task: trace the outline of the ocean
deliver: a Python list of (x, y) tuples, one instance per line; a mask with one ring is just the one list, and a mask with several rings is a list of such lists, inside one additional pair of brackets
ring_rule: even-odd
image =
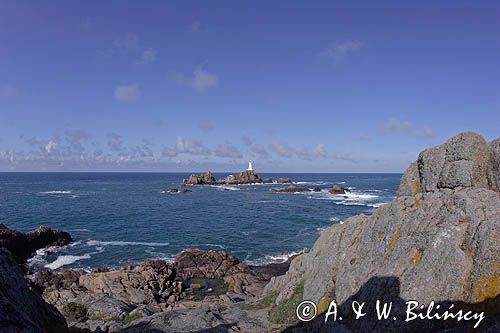
[[(271, 193), (270, 189), (288, 186), (279, 184), (228, 186), (207, 186), (189, 187), (193, 193), (165, 193), (167, 189), (178, 186), (189, 173), (0, 173), (0, 222), (11, 228), (26, 232), (43, 225), (68, 231), (75, 241), (68, 246), (58, 249), (40, 250), (30, 262), (32, 270), (70, 268), (92, 269), (103, 266), (114, 267), (141, 262), (145, 259), (173, 260), (176, 254), (186, 248), (193, 247), (204, 249), (223, 250), (250, 264), (262, 264), (285, 259), (289, 256), (310, 248), (323, 230), (333, 224), (341, 223), (349, 217), (360, 213), (371, 214), (376, 207), (393, 200), (402, 174), (258, 174), (263, 178), (289, 177), (300, 186), (310, 188), (320, 187), (323, 191), (293, 194)], [(335, 183), (351, 188), (352, 192), (346, 195), (333, 195), (327, 192)], [(216, 174), (216, 178), (223, 178), (227, 173)]]

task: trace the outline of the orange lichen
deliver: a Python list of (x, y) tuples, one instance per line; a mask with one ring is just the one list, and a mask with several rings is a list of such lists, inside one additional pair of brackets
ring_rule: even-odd
[(485, 277), (482, 279), (475, 285), (473, 290), (474, 294), (474, 302), (482, 302), (488, 299), (492, 299), (497, 297), (500, 293), (500, 273), (495, 274), (497, 275), (489, 276)]
[(399, 226), (388, 247), (388, 248), (387, 252), (386, 257), (390, 255), (394, 248), (400, 236), (401, 232), (401, 226)]
[(420, 187), (420, 181), (417, 179), (416, 179), (411, 182), (412, 194), (415, 195), (420, 192), (421, 188)]
[(318, 311), (317, 312), (318, 317), (321, 314), (326, 310), (328, 309), (330, 302), (327, 296), (324, 296), (320, 301), (317, 306)]
[(422, 250), (418, 250), (417, 252), (410, 261), (410, 263), (414, 265), (418, 265), (420, 263), (423, 253), (423, 251)]
[(416, 199), (415, 201), (415, 205), (418, 207), (422, 204), (422, 200), (420, 199)]
[(447, 208), (450, 209), (451, 209), (452, 205), (451, 201), (452, 200), (448, 199), (446, 201)]

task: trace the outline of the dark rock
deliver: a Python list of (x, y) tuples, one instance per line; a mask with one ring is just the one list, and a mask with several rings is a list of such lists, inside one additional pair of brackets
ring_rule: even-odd
[(288, 183), (291, 184), (293, 183), (291, 179), (287, 178), (278, 178), (277, 183), (284, 184)]
[(332, 194), (343, 194), (350, 193), (350, 190), (347, 188), (339, 185), (335, 185), (328, 191)]
[(312, 190), (315, 192), (320, 192), (323, 190), (321, 188), (317, 187), (316, 187)]
[(177, 193), (180, 191), (176, 188), (172, 188), (168, 190), (165, 192), (172, 193)]
[(72, 240), (72, 239), (69, 233), (63, 231), (51, 229), (45, 226), (42, 226), (33, 231), (24, 234), (18, 231), (8, 228), (4, 225), (0, 223), (0, 247), (5, 247), (13, 254), (18, 262), (23, 262), (36, 252), (39, 249), (51, 246), (63, 246), (69, 244)]
[(185, 193), (189, 193), (194, 192), (192, 190), (188, 189), (184, 189), (180, 192)]
[(194, 174), (190, 175), (190, 176), (188, 180), (184, 180), (182, 184), (183, 186), (188, 185), (212, 185), (216, 184), (216, 182), (215, 178), (211, 172), (210, 171), (206, 173), (198, 175)]
[(262, 183), (262, 180), (254, 170), (246, 170), (242, 172), (237, 176), (230, 175), (222, 180), (222, 184), (232, 185), (247, 184)]
[(290, 186), (286, 188), (276, 189), (271, 189), (270, 191), (274, 193), (293, 193), (306, 192), (310, 192), (311, 190), (306, 188), (293, 186)]
[(59, 333), (69, 332), (65, 319), (54, 307), (46, 303), (36, 291), (29, 284), (25, 279), (21, 270), (8, 251), (0, 248), (0, 332), (36, 332)]
[(270, 178), (266, 178), (262, 181), (264, 184), (268, 184), (273, 183), (273, 180)]

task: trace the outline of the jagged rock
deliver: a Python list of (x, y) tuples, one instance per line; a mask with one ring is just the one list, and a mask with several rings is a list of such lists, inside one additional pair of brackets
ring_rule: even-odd
[(292, 186), (290, 186), (286, 188), (276, 189), (271, 189), (270, 191), (274, 193), (293, 193), (306, 192), (310, 192), (311, 190), (307, 188)]
[(0, 331), (5, 333), (30, 332), (36, 332), (59, 333), (69, 332), (65, 319), (54, 307), (44, 302), (40, 295), (30, 286), (28, 281), (23, 277), (23, 273), (18, 265), (13, 259), (11, 253), (4, 249), (0, 248)]
[[(499, 292), (498, 283), (499, 279), (498, 260), (500, 256), (500, 196), (495, 177), (500, 172), (493, 149), (478, 135), (473, 133), (461, 133), (440, 146), (426, 150), (420, 154), (417, 162), (410, 165), (402, 178), (398, 196), (394, 201), (377, 209), (371, 216), (359, 215), (347, 219), (344, 224), (335, 224), (323, 232), (311, 251), (296, 258), (285, 275), (273, 278), (266, 288), (267, 293), (278, 293), (275, 304), (285, 304), (300, 290), (300, 298), (314, 301), (318, 304), (320, 313), (325, 311), (329, 301), (335, 299), (338, 304), (349, 304), (350, 300), (368, 299), (371, 303), (394, 293), (397, 305), (406, 300), (414, 300), (427, 305), (433, 300), (441, 304), (451, 301), (460, 303), (464, 306), (477, 306), (493, 313), (498, 308)], [(398, 331), (403, 332), (448, 329), (453, 332), (454, 326), (466, 325), (458, 322), (420, 321), (421, 326), (416, 327), (402, 321), (377, 321), (370, 315), (364, 320), (343, 320), (342, 325), (350, 331)], [(300, 326), (297, 331), (327, 331), (326, 325), (319, 319), (314, 321), (316, 328)]]
[(183, 186), (190, 185), (211, 185), (216, 184), (216, 182), (215, 178), (211, 172), (210, 171), (206, 173), (198, 175), (194, 174), (190, 175), (190, 176), (188, 180), (184, 180), (182, 184)]
[(104, 294), (129, 304), (157, 304), (159, 299), (166, 299), (173, 292), (181, 292), (179, 286), (172, 284), (173, 276), (173, 272), (170, 266), (163, 261), (145, 261), (144, 265), (132, 267), (125, 267), (120, 270), (101, 273), (91, 273), (79, 276), (78, 286), (85, 288), (87, 293), (99, 293)]
[(262, 181), (264, 184), (268, 184), (273, 183), (273, 180), (270, 178), (266, 178)]
[(186, 280), (191, 278), (214, 279), (222, 279), (230, 291), (241, 294), (245, 294), (245, 287), (260, 280), (247, 265), (240, 262), (233, 256), (229, 255), (223, 251), (205, 251), (197, 249), (186, 249), (176, 256), (174, 264), (177, 280)]
[(291, 179), (287, 178), (278, 178), (277, 183), (284, 184), (288, 183), (291, 184), (294, 182)]
[(25, 234), (15, 230), (11, 229), (0, 223), (0, 247), (4, 247), (10, 251), (15, 257), (18, 262), (23, 262), (31, 256), (36, 250), (51, 246), (63, 246), (69, 244), (72, 240), (70, 234), (66, 232), (58, 230), (54, 230), (44, 226), (38, 228)]
[(262, 183), (262, 180), (254, 170), (246, 170), (242, 172), (237, 176), (230, 175), (222, 180), (223, 181), (217, 183), (220, 183), (230, 185), (248, 184), (261, 183)]
[(347, 188), (339, 185), (335, 185), (328, 191), (332, 194), (343, 194), (350, 193), (350, 190)]

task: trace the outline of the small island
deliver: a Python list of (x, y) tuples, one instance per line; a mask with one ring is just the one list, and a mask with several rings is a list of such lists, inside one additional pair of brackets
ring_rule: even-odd
[(275, 182), (270, 178), (261, 179), (260, 177), (253, 168), (252, 161), (250, 159), (247, 169), (239, 173), (239, 175), (229, 175), (222, 179), (216, 180), (216, 179), (211, 171), (203, 174), (192, 174), (188, 179), (184, 179), (181, 184), (182, 186), (195, 185), (235, 185), (258, 184), (272, 184), (274, 183), (283, 184), (287, 183), (292, 184), (292, 180), (288, 178), (280, 178)]

